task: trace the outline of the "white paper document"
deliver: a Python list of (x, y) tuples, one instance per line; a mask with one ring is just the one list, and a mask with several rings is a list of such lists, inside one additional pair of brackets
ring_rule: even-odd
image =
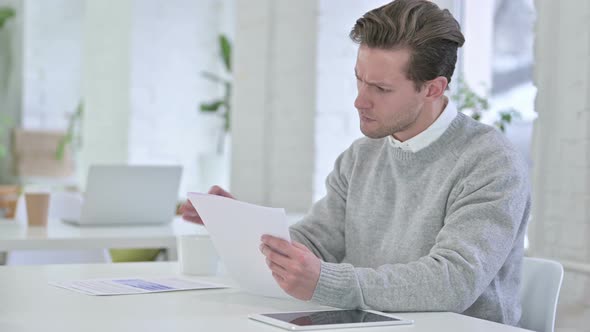
[(218, 253), (223, 261), (230, 276), (245, 290), (258, 295), (277, 297), (289, 297), (286, 293), (280, 288), (272, 276), (272, 272), (266, 264), (264, 255), (259, 250), (261, 235), (268, 234), (291, 242), (285, 209), (264, 207), (214, 195), (195, 193), (188, 193), (188, 198), (203, 220)]
[(226, 288), (227, 286), (208, 282), (189, 280), (176, 277), (148, 278), (139, 278), (135, 277), (133, 278), (90, 279), (58, 282), (50, 282), (49, 284), (55, 286), (79, 292), (90, 295), (122, 295), (177, 291), (203, 289)]

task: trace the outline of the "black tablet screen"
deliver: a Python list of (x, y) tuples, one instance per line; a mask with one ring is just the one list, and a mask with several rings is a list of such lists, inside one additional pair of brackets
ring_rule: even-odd
[(322, 325), (337, 324), (345, 324), (371, 322), (399, 321), (399, 319), (389, 317), (361, 310), (336, 310), (334, 311), (323, 311), (301, 312), (287, 313), (265, 314), (263, 315), (269, 317), (279, 320), (300, 326)]

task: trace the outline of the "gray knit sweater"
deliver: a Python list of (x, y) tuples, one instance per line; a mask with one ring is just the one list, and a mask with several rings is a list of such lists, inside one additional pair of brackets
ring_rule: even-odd
[(530, 191), (526, 166), (519, 154), (496, 129), (479, 123), (460, 113), (441, 137), (425, 148), (415, 153), (392, 147), (386, 139), (360, 138), (336, 160), (334, 169), (326, 180), (327, 195), (313, 206), (309, 214), (300, 222), (291, 227), (292, 240), (303, 243), (322, 259), (320, 278), (311, 301), (342, 308), (361, 308), (385, 311), (450, 311), (517, 326), (520, 316), (519, 288), (524, 235), (530, 209)]

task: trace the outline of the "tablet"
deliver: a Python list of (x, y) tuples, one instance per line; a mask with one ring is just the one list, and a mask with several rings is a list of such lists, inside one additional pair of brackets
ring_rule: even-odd
[(407, 325), (414, 322), (411, 320), (406, 320), (392, 316), (386, 315), (376, 311), (354, 310), (326, 310), (322, 311), (284, 312), (257, 314), (249, 315), (249, 318), (285, 329), (297, 331), (304, 330), (316, 330), (340, 328), (369, 327), (374, 326)]

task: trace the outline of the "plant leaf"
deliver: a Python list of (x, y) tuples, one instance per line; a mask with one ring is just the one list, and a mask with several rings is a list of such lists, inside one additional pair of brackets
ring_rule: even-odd
[[(59, 141), (56, 149), (55, 156), (56, 160), (61, 161), (63, 158), (65, 153), (66, 147), (74, 142), (74, 135), (77, 127), (80, 121), (83, 116), (84, 110), (83, 102), (80, 101), (75, 110), (69, 117), (69, 121), (67, 130), (63, 138)], [(78, 143), (80, 142), (79, 134), (77, 137)]]
[(5, 143), (1, 141), (4, 139), (4, 135), (7, 130), (12, 124), (11, 118), (3, 114), (0, 114), (0, 160), (4, 158), (8, 153), (8, 149), (6, 148)]
[(7, 7), (3, 7), (1, 8), (0, 9), (0, 28), (2, 28), (7, 20), (15, 16), (15, 12), (14, 9)]
[(225, 132), (229, 132), (230, 128), (230, 112), (225, 112), (224, 117), (224, 126)]
[(224, 101), (222, 100), (216, 100), (216, 101), (208, 103), (201, 103), (200, 106), (200, 110), (204, 112), (217, 112), (222, 105), (224, 105)]
[(225, 35), (221, 34), (219, 37), (219, 41), (220, 45), (222, 59), (226, 69), (229, 72), (231, 72), (231, 45), (228, 39)]
[(72, 136), (69, 132), (59, 141), (55, 156), (56, 160), (60, 161), (64, 159), (63, 158), (65, 153), (66, 146), (72, 142)]

